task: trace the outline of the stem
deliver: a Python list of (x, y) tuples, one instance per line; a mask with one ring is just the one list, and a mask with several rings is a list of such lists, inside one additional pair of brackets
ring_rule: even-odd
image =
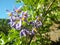
[[(49, 10), (53, 4), (56, 1), (54, 0), (49, 5), (47, 8), (46, 11), (44, 11), (42, 15), (43, 15), (43, 20), (42, 20), (42, 24), (43, 24), (46, 18), (47, 13), (49, 12)], [(43, 28), (43, 25), (42, 25), (42, 28)], [(43, 30), (44, 30), (44, 29)]]
[(44, 11), (42, 15), (44, 15), (43, 23), (45, 21), (47, 13), (49, 12), (49, 10), (55, 1), (56, 0), (53, 0), (47, 8), (45, 12)]
[(48, 7), (46, 11), (48, 11), (55, 1), (56, 0), (53, 0)]
[(31, 42), (34, 36), (35, 35), (32, 35), (28, 44), (29, 45), (30, 45)]
[(56, 0), (53, 0), (47, 8), (45, 12), (45, 16), (46, 15), (51, 7), (55, 1)]

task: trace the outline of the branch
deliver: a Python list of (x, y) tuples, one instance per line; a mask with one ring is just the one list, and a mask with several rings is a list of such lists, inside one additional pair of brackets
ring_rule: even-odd
[(46, 11), (48, 11), (55, 1), (56, 0), (53, 0), (48, 7)]
[(43, 23), (45, 21), (47, 13), (49, 12), (49, 10), (55, 1), (56, 0), (53, 0), (47, 8), (46, 11), (44, 11), (42, 15), (44, 16)]

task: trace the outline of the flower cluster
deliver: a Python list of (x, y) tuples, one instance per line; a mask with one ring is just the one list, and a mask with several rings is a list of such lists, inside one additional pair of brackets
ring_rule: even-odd
[[(7, 10), (9, 17), (10, 15), (9, 21), (10, 19), (9, 25), (10, 23), (10, 26), (18, 30), (20, 30), (20, 36), (26, 36), (27, 34), (30, 35), (34, 35), (36, 31), (36, 28), (39, 28), (42, 24), (41, 20), (40, 22), (40, 18), (41, 17), (37, 16), (36, 20), (30, 22), (26, 20), (28, 19), (26, 18), (30, 18), (28, 16), (28, 12), (26, 10), (25, 12), (20, 10), (20, 8), (16, 8), (12, 11), (14, 12), (9, 12), (11, 11)], [(32, 25), (33, 29), (30, 29), (32, 31), (27, 30), (29, 29), (24, 29), (22, 26), (22, 23), (23, 21), (27, 23), (27, 21), (29, 25)], [(23, 24), (23, 26), (24, 26), (24, 25)]]

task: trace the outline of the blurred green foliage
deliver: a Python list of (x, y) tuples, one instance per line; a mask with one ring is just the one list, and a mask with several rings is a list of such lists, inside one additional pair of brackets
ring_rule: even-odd
[[(42, 13), (42, 19), (41, 20), (43, 24), (38, 30), (38, 32), (31, 41), (30, 45), (50, 45), (51, 42), (50, 39), (46, 38), (50, 36), (47, 35), (47, 37), (44, 37), (44, 33), (48, 32), (49, 30), (50, 32), (49, 28), (52, 24), (53, 22), (58, 23), (60, 23), (60, 0), (16, 0), (17, 3), (23, 2), (24, 4), (24, 5), (21, 9), (21, 10), (26, 11), (27, 10), (29, 12), (30, 16), (28, 19), (28, 21), (32, 21), (35, 20), (35, 17), (41, 15)], [(8, 25), (8, 20), (2, 19), (0, 19), (0, 45), (28, 45), (29, 41), (30, 41), (30, 37), (24, 37), (20, 38), (19, 31), (12, 28)], [(32, 28), (30, 27), (25, 23), (23, 23), (23, 25), (29, 28)]]

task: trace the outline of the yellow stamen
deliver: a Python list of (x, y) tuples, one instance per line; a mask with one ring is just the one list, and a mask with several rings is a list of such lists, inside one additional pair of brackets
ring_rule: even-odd
[(7, 14), (10, 16), (12, 16), (12, 13)]
[(19, 9), (15, 11), (18, 13), (20, 13)]
[(16, 10), (17, 13), (20, 11)]
[(33, 30), (36, 32), (37, 32), (37, 30), (34, 26)]
[(17, 24), (19, 21), (20, 20), (16, 20), (15, 23)]
[(26, 18), (22, 17), (22, 21), (26, 20), (24, 19)]

